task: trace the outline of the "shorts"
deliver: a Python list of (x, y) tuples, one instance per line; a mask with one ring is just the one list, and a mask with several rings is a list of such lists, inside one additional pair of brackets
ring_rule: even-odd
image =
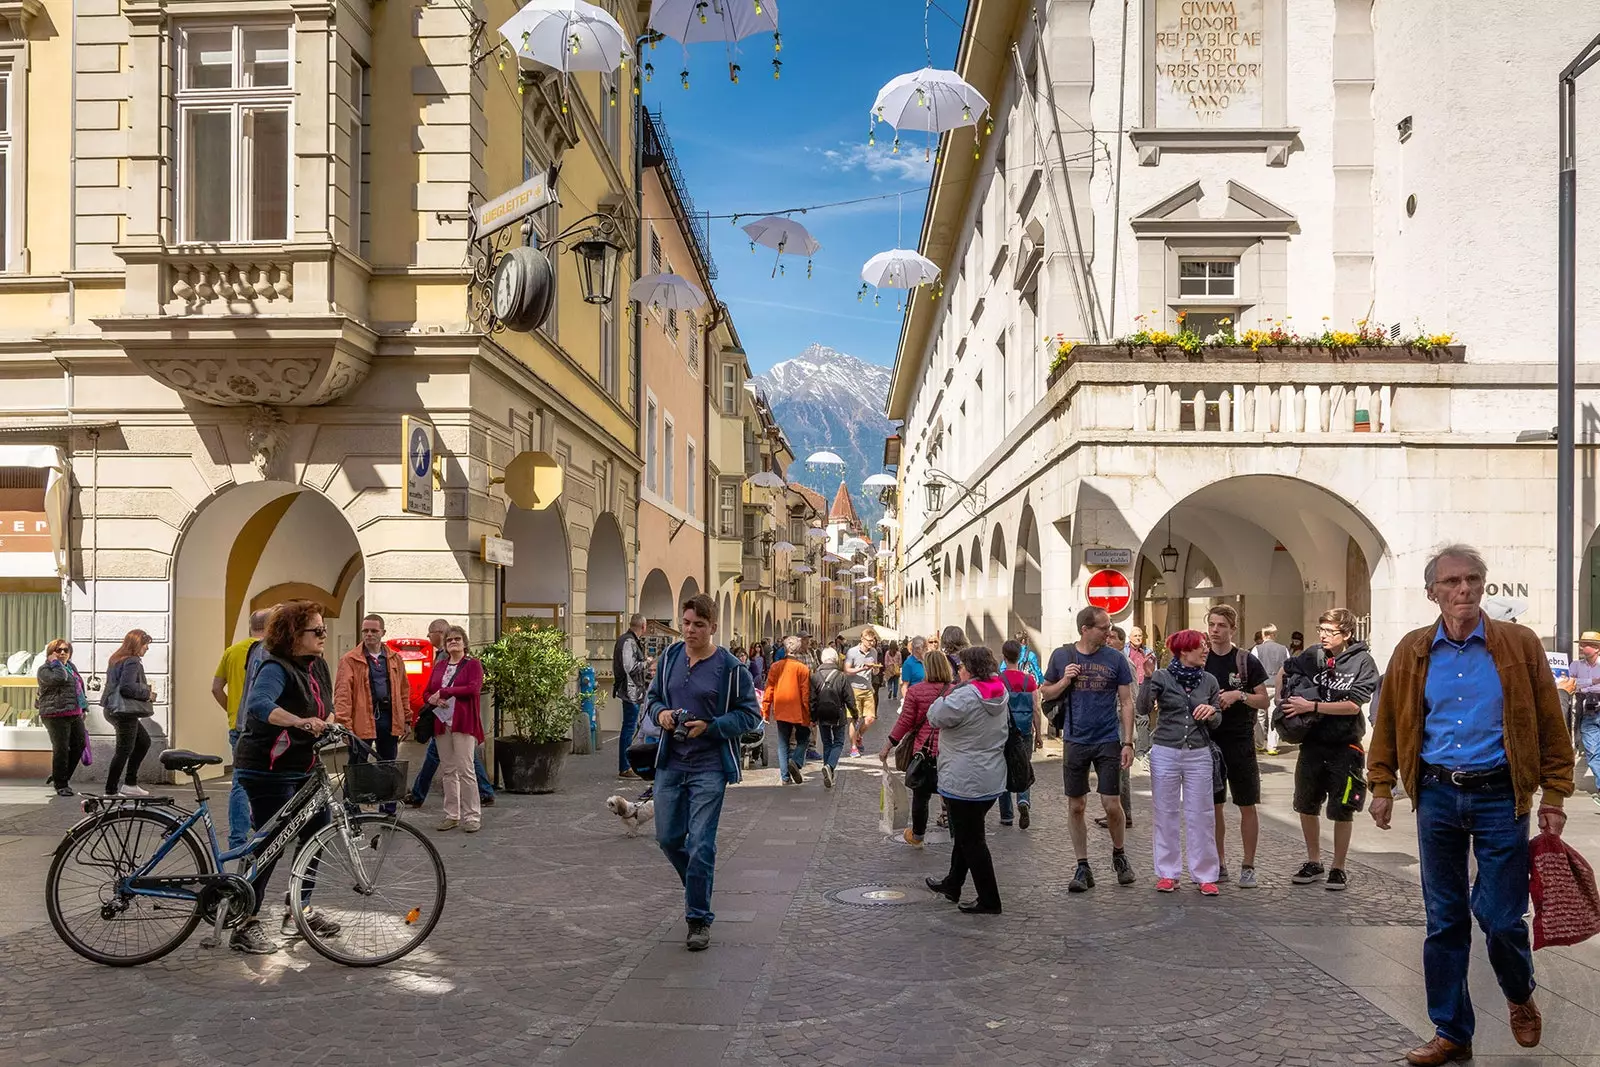
[(876, 688), (867, 689), (855, 688), (854, 693), (857, 709), (852, 715), (853, 719), (861, 720), (868, 719), (876, 719)]
[(1097, 780), (1097, 790), (1102, 797), (1119, 797), (1121, 788), (1121, 743), (1115, 741), (1097, 744), (1067, 743), (1063, 768), (1065, 795), (1070, 798), (1083, 797), (1089, 795), (1089, 769), (1093, 766)]
[(1221, 806), (1230, 796), (1235, 807), (1255, 806), (1259, 803), (1261, 790), (1259, 766), (1254, 746), (1253, 731), (1238, 737), (1216, 737), (1215, 742), (1222, 751), (1225, 767), (1225, 784), (1223, 789), (1213, 793), (1213, 803)]
[(1325, 816), (1333, 822), (1351, 822), (1359, 806), (1348, 802), (1347, 797), (1364, 796), (1365, 754), (1359, 746), (1347, 745), (1333, 746), (1304, 744), (1300, 747), (1295, 770), (1293, 808), (1298, 814), (1317, 816), (1325, 801)]

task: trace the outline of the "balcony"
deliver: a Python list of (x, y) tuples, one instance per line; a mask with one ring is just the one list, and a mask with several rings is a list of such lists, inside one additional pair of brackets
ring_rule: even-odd
[(741, 590), (745, 592), (764, 590), (770, 587), (770, 568), (762, 563), (759, 557), (752, 558), (747, 554), (742, 563), (742, 577)]

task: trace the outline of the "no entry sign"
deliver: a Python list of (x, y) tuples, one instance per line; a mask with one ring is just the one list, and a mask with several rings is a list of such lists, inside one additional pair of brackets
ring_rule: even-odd
[(1087, 585), (1087, 600), (1090, 605), (1104, 610), (1109, 614), (1114, 616), (1122, 612), (1129, 606), (1131, 599), (1131, 587), (1128, 578), (1117, 570), (1105, 569), (1095, 572), (1089, 579)]

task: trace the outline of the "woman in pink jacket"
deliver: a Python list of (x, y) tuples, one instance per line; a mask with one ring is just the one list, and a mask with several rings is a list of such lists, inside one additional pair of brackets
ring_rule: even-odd
[(444, 655), (436, 662), (424, 693), (424, 704), (432, 709), (437, 723), (435, 735), (443, 782), (445, 817), (437, 829), (447, 831), (460, 826), (469, 834), (481, 829), (481, 811), (474, 767), (475, 746), (484, 739), (480, 702), (484, 678), (481, 661), (466, 654), (467, 634), (461, 626), (451, 626), (445, 634)]
[[(887, 760), (893, 748), (907, 735), (915, 733), (917, 749), (929, 743), (929, 754), (938, 759), (938, 731), (927, 719), (927, 713), (932, 704), (952, 688), (954, 677), (947, 657), (936, 653), (926, 657), (927, 678), (906, 688), (900, 712), (880, 757)], [(911, 824), (902, 834), (908, 844), (921, 848), (927, 824), (932, 790), (913, 790), (911, 794)]]

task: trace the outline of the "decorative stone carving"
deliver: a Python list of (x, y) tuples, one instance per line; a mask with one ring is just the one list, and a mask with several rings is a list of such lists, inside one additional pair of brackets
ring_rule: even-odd
[(371, 366), (366, 360), (336, 349), (324, 357), (305, 355), (275, 357), (252, 354), (247, 348), (237, 357), (183, 358), (142, 357), (138, 361), (147, 373), (185, 395), (216, 405), (278, 405), (317, 406), (338, 398), (363, 381)]
[(247, 439), (251, 451), (252, 463), (262, 480), (287, 480), (281, 470), (282, 448), (287, 440), (287, 426), (278, 411), (265, 405), (256, 405), (246, 420)]

